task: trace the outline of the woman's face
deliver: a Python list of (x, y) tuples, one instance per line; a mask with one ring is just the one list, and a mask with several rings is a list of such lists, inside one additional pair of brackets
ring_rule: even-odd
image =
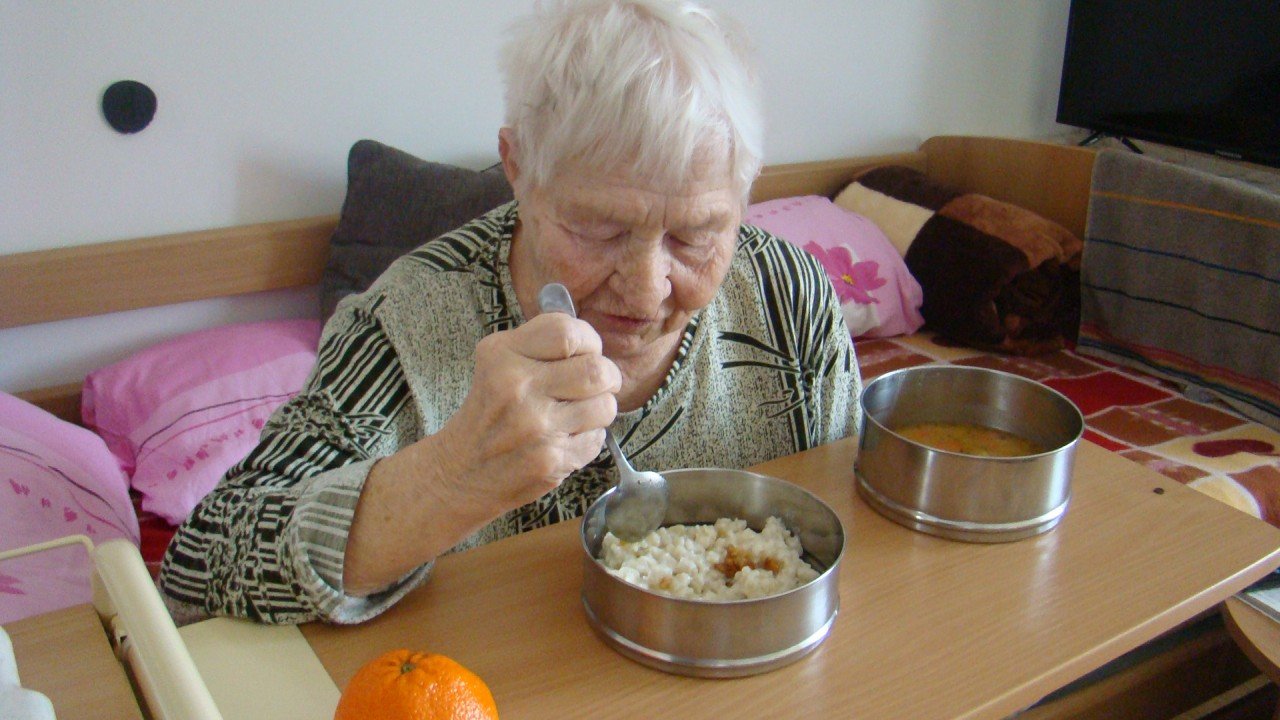
[(521, 223), (512, 253), (512, 269), (522, 306), (528, 311), (541, 285), (552, 281), (566, 284), (581, 316), (601, 335), (605, 355), (618, 364), (625, 380), (620, 402), (631, 387), (666, 371), (690, 317), (710, 302), (727, 273), (735, 247), (742, 210), (739, 193), (734, 189), (727, 161), (695, 163), (688, 181), (679, 187), (647, 187), (618, 174), (566, 171), (544, 187), (518, 192)]

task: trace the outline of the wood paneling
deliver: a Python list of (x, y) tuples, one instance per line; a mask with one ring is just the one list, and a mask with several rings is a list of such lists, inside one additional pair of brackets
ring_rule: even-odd
[(924, 171), (926, 166), (926, 156), (920, 152), (909, 152), (892, 154), (769, 166), (763, 169), (752, 189), (751, 202), (803, 195), (817, 195), (833, 197), (850, 182), (859, 172), (876, 165), (893, 164), (907, 165)]
[(328, 242), (336, 223), (336, 215), (29, 252), (0, 257), (0, 328), (11, 327), (245, 293), (317, 284), (328, 254)]
[(1083, 239), (1095, 151), (1089, 148), (1015, 139), (951, 136), (939, 136), (927, 140), (921, 147), (927, 157), (927, 172), (932, 178), (970, 192), (981, 193), (1034, 211), (1062, 225)]

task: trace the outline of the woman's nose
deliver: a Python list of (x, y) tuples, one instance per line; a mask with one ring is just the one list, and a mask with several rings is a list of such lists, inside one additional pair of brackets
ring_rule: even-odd
[(663, 302), (670, 293), (670, 282), (671, 260), (661, 240), (650, 242), (637, 242), (633, 239), (632, 246), (627, 249), (615, 275), (619, 283), (618, 291), (637, 310), (651, 311)]

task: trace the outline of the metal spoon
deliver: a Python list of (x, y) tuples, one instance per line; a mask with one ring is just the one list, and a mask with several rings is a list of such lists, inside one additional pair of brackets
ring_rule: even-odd
[(639, 541), (660, 527), (665, 517), (668, 504), (668, 488), (664, 477), (659, 473), (648, 471), (636, 471), (630, 464), (616, 442), (610, 430), (606, 428), (606, 444), (614, 458), (619, 474), (619, 482), (606, 501), (604, 516), (606, 528), (622, 541), (629, 542)]
[[(606, 501), (604, 512), (605, 527), (622, 541), (631, 542), (639, 541), (661, 526), (667, 510), (669, 495), (665, 478), (659, 473), (635, 470), (620, 449), (610, 430), (606, 427), (606, 444), (615, 461), (619, 474), (619, 482)], [(541, 312), (563, 312), (576, 318), (576, 312), (570, 295), (562, 284), (551, 283), (541, 288), (538, 298)]]

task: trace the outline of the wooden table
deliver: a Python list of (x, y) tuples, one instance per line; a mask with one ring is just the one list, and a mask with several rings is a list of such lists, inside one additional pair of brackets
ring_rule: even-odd
[(303, 626), (303, 635), (340, 688), (364, 662), (391, 648), (406, 647), (451, 655), (487, 681), (505, 718), (680, 716), (690, 718), (728, 715), (887, 718), (998, 718), (1033, 704), (1043, 696), (1217, 604), (1280, 565), (1280, 530), (1088, 442), (1079, 448), (1070, 507), (1059, 527), (1044, 535), (1011, 543), (974, 544), (945, 540), (906, 529), (878, 515), (855, 494), (852, 473), (857, 440), (845, 440), (754, 468), (802, 485), (829, 503), (845, 523), (847, 545), (840, 576), (841, 609), (831, 635), (816, 651), (792, 665), (761, 675), (730, 680), (696, 679), (667, 674), (624, 659), (591, 632), (579, 598), (582, 575), (578, 522), (566, 522), (440, 559), (431, 580), (381, 617), (357, 627)]
[(56, 716), (63, 720), (78, 718), (109, 718), (113, 720), (140, 720), (143, 716), (123, 667), (116, 659), (98, 616), (91, 605), (83, 604), (4, 625), (12, 641), (22, 686), (44, 693), (53, 703)]
[[(1008, 715), (1231, 596), (1280, 564), (1280, 530), (1089, 443), (1080, 446), (1070, 508), (1059, 526), (1045, 535), (1010, 543), (972, 544), (941, 539), (906, 529), (878, 515), (856, 495), (851, 474), (857, 441), (845, 440), (755, 468), (806, 487), (832, 505), (843, 521), (848, 541), (840, 576), (841, 609), (831, 635), (817, 650), (792, 665), (758, 676), (728, 680), (697, 679), (667, 674), (627, 660), (592, 634), (579, 598), (582, 575), (578, 522), (566, 522), (440, 559), (432, 579), (382, 616), (360, 626), (304, 625), (301, 631), (337, 686), (342, 688), (360, 665), (388, 649), (406, 647), (450, 655), (485, 678), (506, 718), (623, 717), (741, 717), (996, 718)], [(51, 695), (61, 717), (138, 717), (137, 704), (119, 693), (123, 680), (92, 610), (85, 606), (10, 625), (24, 683)]]
[[(1280, 623), (1238, 598), (1232, 596), (1223, 605), (1222, 613), (1227, 630), (1245, 655), (1274, 683), (1280, 683)], [(1280, 705), (1276, 706), (1274, 717), (1280, 719)]]
[(1251, 661), (1274, 682), (1280, 682), (1280, 623), (1238, 598), (1232, 597), (1223, 604), (1223, 617), (1228, 631)]

